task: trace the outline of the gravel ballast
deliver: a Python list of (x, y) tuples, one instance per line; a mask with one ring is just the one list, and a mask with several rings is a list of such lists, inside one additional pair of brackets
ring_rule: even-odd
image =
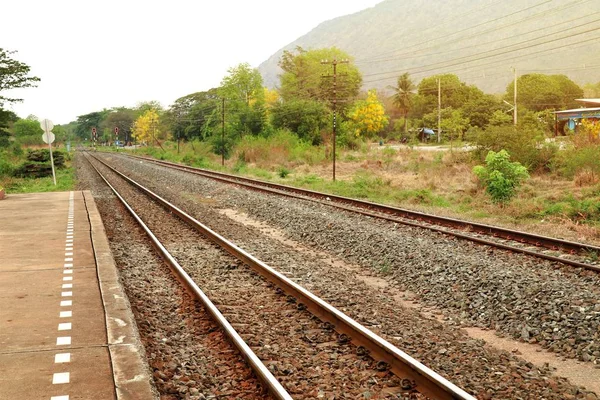
[[(136, 160), (129, 160), (119, 157), (119, 169), (132, 172), (133, 177), (193, 214), (199, 219), (280, 270), (361, 322), (376, 330), (399, 347), (462, 387), (484, 398), (585, 398), (590, 395), (512, 355), (484, 348), (481, 341), (472, 340), (451, 325), (466, 324), (494, 328), (508, 335), (541, 345), (566, 355), (597, 363), (598, 339), (598, 277), (593, 273), (564, 268), (532, 258), (478, 246), (427, 231), (387, 223), (308, 202), (286, 199), (241, 189)], [(389, 280), (391, 287), (416, 293), (421, 302), (446, 310), (446, 323), (426, 319), (409, 309), (401, 309), (385, 289), (376, 292), (351, 274), (300, 254), (295, 249), (282, 247), (280, 243), (258, 235), (256, 229), (241, 225), (219, 213), (219, 209), (236, 209), (282, 230), (291, 238), (313, 248), (333, 254), (340, 259), (365, 267)]]
[(304, 306), (271, 285), (251, 270), (155, 203), (103, 166), (95, 164), (140, 216), (163, 244), (221, 311), (242, 337), (295, 399), (375, 398), (384, 399), (410, 398), (419, 399), (423, 397), (411, 392), (411, 384), (403, 384), (401, 378), (394, 376), (385, 365), (381, 365), (318, 319), (305, 310)]
[(185, 399), (190, 400), (229, 398), (248, 399), (271, 399), (263, 391), (261, 385), (235, 348), (228, 342), (223, 332), (218, 328), (209, 315), (199, 303), (194, 301), (173, 275), (169, 268), (155, 252), (146, 237), (112, 192), (79, 154), (76, 159), (77, 174), (80, 190), (91, 190), (103, 219), (115, 261), (119, 270), (120, 278), (130, 302), (153, 376), (155, 384), (161, 400)]

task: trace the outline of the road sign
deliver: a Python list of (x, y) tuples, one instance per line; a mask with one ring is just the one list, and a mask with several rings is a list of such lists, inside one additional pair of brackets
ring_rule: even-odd
[(49, 148), (51, 165), (52, 168), (53, 182), (56, 187), (56, 177), (53, 156), (52, 147), (51, 143), (55, 141), (55, 135), (51, 132), (54, 126), (52, 122), (47, 119), (45, 119), (40, 122), (40, 124), (44, 132), (42, 138), (44, 142), (48, 144)]
[(44, 132), (51, 132), (54, 127), (53, 123), (49, 120), (47, 119), (45, 119), (41, 121), (40, 122), (41, 127)]
[(42, 136), (43, 141), (48, 144), (54, 143), (55, 139), (55, 135), (51, 132), (54, 126), (52, 122), (47, 119), (45, 119), (41, 121), (40, 122), (41, 127), (44, 132)]
[(42, 136), (43, 141), (47, 144), (50, 144), (54, 142), (55, 140), (55, 135), (51, 132), (46, 132), (48, 133), (44, 133)]
[(116, 127), (114, 129), (115, 134), (118, 135), (119, 131), (119, 129), (120, 128)]

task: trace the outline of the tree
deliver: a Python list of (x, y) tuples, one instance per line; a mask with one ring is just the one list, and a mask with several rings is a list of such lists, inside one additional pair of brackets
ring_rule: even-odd
[(18, 118), (14, 112), (6, 110), (0, 108), (0, 147), (7, 147), (9, 144), (10, 133), (8, 129), (11, 123), (18, 120)]
[[(469, 119), (465, 117), (460, 109), (455, 109), (451, 107), (448, 107), (441, 110), (441, 124), (442, 136), (450, 140), (456, 137), (462, 140), (463, 133), (469, 128)], [(423, 116), (423, 122), (426, 127), (430, 127), (437, 126), (437, 119), (438, 117), (437, 110)]]
[(368, 91), (367, 100), (361, 100), (356, 102), (348, 115), (349, 118), (352, 122), (356, 136), (363, 136), (370, 137), (378, 133), (386, 127), (388, 123), (388, 118), (382, 103), (378, 100), (376, 90)]
[(21, 119), (16, 121), (13, 126), (13, 130), (15, 137), (21, 138), (23, 137), (40, 136), (44, 133), (38, 121), (27, 119)]
[[(328, 64), (321, 64), (322, 60), (347, 60), (352, 61), (352, 56), (335, 47), (310, 50), (305, 50), (298, 46), (294, 52), (284, 51), (278, 65), (284, 70), (280, 77), (280, 97), (285, 101), (296, 99), (313, 100), (329, 103), (334, 96), (333, 79), (323, 77), (332, 74), (332, 67)], [(352, 99), (358, 95), (362, 82), (362, 76), (357, 67), (350, 64), (339, 64), (337, 68), (338, 75), (337, 82), (337, 98), (346, 99)]]
[(502, 110), (502, 104), (494, 95), (484, 94), (483, 96), (471, 98), (461, 108), (465, 117), (469, 119), (471, 125), (480, 128), (485, 128), (489, 123), (495, 113), (498, 112), (505, 114)]
[(252, 69), (248, 63), (242, 63), (237, 66), (228, 69), (228, 75), (223, 78), (219, 91), (221, 96), (233, 102), (241, 102), (249, 106), (251, 99), (264, 96), (262, 77), (257, 69)]
[(133, 127), (133, 123), (135, 119), (136, 112), (137, 111), (123, 107), (112, 109), (102, 123), (102, 130), (107, 129), (110, 131), (112, 136), (114, 137), (115, 126), (118, 129), (118, 138), (126, 141), (130, 141)]
[(583, 89), (565, 75), (551, 75), (550, 77), (553, 81), (557, 83), (561, 97), (561, 107), (568, 108), (578, 108), (578, 104), (576, 99), (584, 97), (584, 93)]
[(408, 73), (403, 73), (398, 79), (396, 87), (390, 86), (391, 89), (393, 89), (394, 93), (392, 97), (393, 104), (400, 110), (403, 116), (404, 120), (404, 129), (405, 133), (408, 133), (408, 114), (411, 109), (412, 105), (411, 101), (414, 94), (413, 92), (416, 88), (411, 79)]
[(263, 84), (262, 77), (257, 69), (252, 69), (248, 63), (243, 63), (228, 70), (228, 75), (223, 78), (221, 85), (218, 91), (221, 97), (225, 98), (228, 106), (228, 124), (242, 135), (246, 133), (259, 134), (264, 127), (266, 120), (266, 115)]
[(217, 88), (214, 88), (207, 91), (193, 93), (182, 97), (176, 100), (163, 115), (163, 117), (172, 133), (174, 139), (192, 140), (197, 139), (204, 140), (211, 136), (221, 118), (218, 109), (221, 103)]
[(149, 101), (145, 101), (137, 103), (136, 107), (137, 115), (136, 117), (141, 115), (150, 110), (154, 110), (158, 112), (162, 112), (163, 108), (160, 102), (155, 100), (151, 100)]
[(40, 78), (33, 76), (29, 76), (30, 71), (30, 67), (24, 63), (11, 58), (11, 55), (17, 53), (14, 51), (8, 51), (0, 47), (0, 106), (7, 102), (10, 103), (22, 101), (22, 99), (5, 97), (1, 93), (7, 90), (20, 88), (35, 87)]
[(460, 80), (455, 74), (443, 74), (425, 78), (418, 84), (418, 93), (421, 98), (419, 100), (419, 110), (421, 114), (415, 117), (420, 117), (437, 109), (438, 105), (438, 79), (440, 80), (441, 102), (443, 108), (450, 107), (454, 109), (459, 109), (469, 102), (473, 102), (482, 97), (484, 97), (484, 93), (479, 89), (472, 85), (468, 85)]
[(156, 110), (152, 109), (149, 109), (137, 118), (134, 123), (133, 128), (133, 133), (137, 141), (148, 144), (156, 140), (156, 136), (155, 132), (158, 126), (159, 122), (159, 116)]
[(589, 83), (584, 86), (584, 97), (589, 98), (596, 98), (600, 97), (600, 81), (595, 84)]
[(469, 119), (464, 117), (462, 111), (456, 109), (452, 109), (447, 112), (446, 116), (441, 122), (441, 126), (442, 132), (447, 132), (451, 141), (453, 138), (457, 138), (462, 141), (463, 134), (469, 126)]
[(92, 128), (96, 128), (99, 135), (101, 126), (101, 125), (106, 117), (110, 112), (110, 110), (104, 109), (104, 110), (83, 115), (77, 117), (77, 124), (75, 132), (77, 136), (81, 139), (91, 139), (91, 134)]
[(296, 133), (300, 138), (309, 141), (313, 144), (319, 144), (321, 140), (320, 132), (329, 125), (329, 113), (325, 105), (319, 101), (298, 99), (284, 102), (275, 105), (272, 110), (272, 124), (274, 128), (284, 128)]
[(490, 126), (507, 126), (513, 124), (513, 117), (505, 112), (500, 110), (496, 110), (491, 116), (488, 121)]
[[(528, 109), (534, 111), (540, 111), (548, 109), (552, 110), (556, 110), (564, 108), (574, 107), (578, 104), (573, 99), (583, 97), (583, 90), (576, 84), (564, 75), (525, 74), (518, 78), (518, 105), (524, 109)], [(514, 81), (508, 85), (505, 99), (512, 102), (513, 96)]]

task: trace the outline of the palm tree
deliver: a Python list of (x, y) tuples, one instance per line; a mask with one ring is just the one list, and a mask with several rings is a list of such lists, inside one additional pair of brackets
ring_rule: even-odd
[(392, 96), (392, 101), (395, 106), (402, 112), (404, 119), (405, 129), (405, 133), (408, 133), (408, 123), (407, 116), (411, 108), (412, 104), (412, 98), (414, 94), (413, 92), (416, 88), (407, 72), (398, 77), (397, 83), (397, 87), (389, 86), (394, 92)]

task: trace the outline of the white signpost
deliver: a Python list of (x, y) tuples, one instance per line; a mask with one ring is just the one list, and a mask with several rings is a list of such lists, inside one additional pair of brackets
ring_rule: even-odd
[(55, 135), (51, 132), (54, 126), (52, 122), (47, 119), (43, 119), (40, 123), (42, 129), (43, 129), (44, 133), (42, 136), (43, 141), (48, 144), (50, 153), (50, 158), (54, 185), (56, 186), (56, 177), (54, 163), (53, 159), (52, 144), (55, 139)]

